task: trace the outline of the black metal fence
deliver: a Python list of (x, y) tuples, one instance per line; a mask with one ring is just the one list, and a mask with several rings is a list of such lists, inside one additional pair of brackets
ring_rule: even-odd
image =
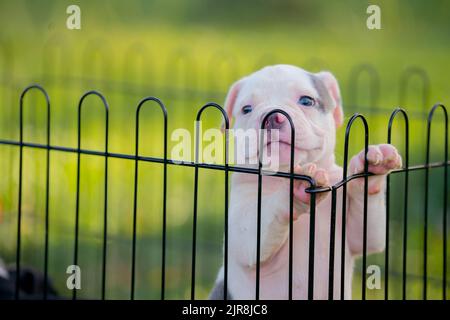
[[(105, 299), (106, 283), (108, 232), (108, 167), (109, 159), (122, 159), (134, 162), (134, 191), (133, 222), (130, 291), (130, 298), (135, 299), (135, 275), (137, 212), (139, 188), (138, 180), (140, 163), (148, 162), (160, 164), (163, 168), (163, 195), (162, 219), (160, 299), (166, 299), (166, 246), (167, 192), (168, 188), (167, 173), (168, 166), (185, 166), (194, 168), (191, 280), (190, 298), (195, 299), (198, 204), (199, 170), (216, 170), (224, 172), (224, 188), (225, 192), (223, 205), (224, 223), (224, 296), (227, 297), (228, 274), (228, 206), (229, 174), (235, 172), (258, 175), (257, 248), (256, 285), (255, 290), (256, 298), (259, 299), (260, 287), (260, 237), (262, 182), (262, 176), (267, 173), (262, 169), (261, 158), (257, 169), (228, 165), (228, 131), (225, 130), (225, 153), (224, 165), (199, 163), (199, 135), (195, 135), (195, 161), (176, 161), (168, 158), (167, 135), (168, 111), (162, 101), (154, 97), (147, 97), (138, 104), (135, 115), (135, 133), (134, 154), (113, 153), (109, 151), (109, 106), (104, 96), (96, 91), (89, 91), (82, 96), (78, 103), (77, 148), (52, 145), (50, 130), (51, 118), (50, 98), (40, 85), (31, 85), (22, 92), (20, 99), (19, 130), (19, 140), (0, 140), (0, 145), (16, 146), (19, 150), (19, 180), (17, 216), (16, 275), (21, 275), (22, 201), (22, 189), (26, 180), (23, 175), (23, 150), (27, 148), (46, 150), (46, 160), (45, 172), (46, 180), (45, 201), (44, 278), (43, 300), (48, 298), (47, 291), (49, 244), (49, 235), (52, 230), (49, 221), (50, 178), (51, 156), (53, 152), (77, 154), (76, 189), (74, 196), (76, 200), (73, 253), (73, 264), (78, 265), (80, 226), (79, 222), (80, 206), (80, 178), (82, 174), (80, 163), (81, 155), (92, 155), (104, 159), (104, 193), (102, 255), (101, 299)], [(345, 218), (346, 206), (347, 182), (356, 179), (365, 179), (363, 219), (364, 234), (361, 273), (361, 287), (362, 299), (366, 299), (367, 241), (367, 215), (368, 177), (372, 175), (368, 170), (367, 154), (369, 141), (369, 127), (365, 117), (361, 114), (355, 113), (348, 121), (345, 132), (343, 171), (342, 181), (327, 187), (317, 187), (315, 181), (310, 177), (293, 173), (293, 162), (291, 161), (289, 172), (277, 172), (270, 175), (289, 179), (290, 185), (289, 264), (289, 280), (288, 297), (292, 300), (293, 210), (293, 184), (295, 179), (307, 181), (310, 186), (307, 190), (311, 197), (310, 214), (308, 288), (308, 299), (313, 299), (314, 295), (315, 220), (316, 198), (317, 193), (331, 193), (332, 208), (331, 212), (329, 266), (329, 299), (333, 299), (334, 272), (336, 220), (337, 215), (341, 214)], [(429, 212), (429, 173), (432, 168), (443, 168), (444, 172), (443, 185), (439, 188), (443, 190), (443, 196), (438, 206), (441, 210), (442, 250), (442, 299), (447, 299), (447, 249), (448, 145), (448, 115), (444, 105), (436, 103), (428, 113), (426, 137), (425, 164), (410, 166), (409, 159), (410, 138), (408, 113), (402, 108), (395, 109), (390, 116), (387, 131), (387, 142), (392, 143), (392, 128), (400, 116), (403, 120), (405, 130), (403, 135), (405, 149), (403, 153), (404, 167), (393, 171), (387, 178), (386, 230), (390, 231), (390, 176), (404, 172), (403, 224), (402, 273), (402, 296), (405, 300), (408, 287), (407, 277), (408, 267), (407, 259), (408, 251), (408, 201), (409, 173), (413, 171), (424, 171), (425, 177), (423, 212), (423, 268), (422, 279), (423, 287), (422, 298), (427, 299), (428, 264)], [(140, 156), (139, 145), (140, 111), (147, 104), (154, 104), (161, 109), (161, 116), (164, 126), (163, 147), (163, 157)], [(103, 150), (81, 149), (82, 123), (82, 112), (85, 100), (91, 96), (95, 96), (100, 99), (104, 107), (105, 140)], [(36, 143), (25, 141), (23, 116), (24, 98), (32, 90), (39, 90), (46, 98), (46, 143)], [(366, 153), (364, 173), (349, 176), (347, 171), (350, 135), (353, 124), (359, 121), (363, 124), (364, 130), (364, 148)], [(442, 112), (444, 119), (444, 154), (439, 162), (430, 162), (430, 154), (433, 142), (431, 134), (433, 121), (437, 112)], [(389, 232), (386, 232), (384, 298), (389, 300)], [(210, 108), (218, 109), (222, 114), (225, 124), (225, 128), (229, 130), (229, 120), (227, 114), (218, 104), (208, 103), (198, 111), (196, 119), (200, 122), (203, 111)], [(340, 298), (344, 299), (345, 253), (344, 249), (340, 255), (341, 263), (341, 279)], [(372, 101), (377, 106), (377, 76), (373, 76)], [(354, 71), (353, 78), (357, 78), (362, 71), (373, 75), (373, 71), (368, 65)], [(296, 131), (288, 114), (281, 110), (272, 110), (266, 117), (278, 112), (284, 114), (291, 123), (292, 139)], [(342, 189), (342, 212), (336, 211), (337, 192)], [(21, 299), (19, 277), (16, 277), (15, 299)], [(345, 248), (346, 222), (342, 219), (342, 249)], [(428, 82), (424, 80), (424, 100), (428, 99)], [(407, 74), (402, 82), (401, 93), (405, 90), (409, 78)], [(77, 290), (73, 290), (73, 299), (77, 299)], [(291, 144), (291, 156), (295, 145)], [(351, 91), (356, 93), (358, 88)]]

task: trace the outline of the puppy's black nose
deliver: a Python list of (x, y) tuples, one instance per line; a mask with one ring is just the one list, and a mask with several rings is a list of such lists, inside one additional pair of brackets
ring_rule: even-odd
[(269, 130), (274, 129), (280, 129), (284, 126), (286, 118), (285, 119), (284, 115), (277, 113), (270, 115), (266, 120), (265, 125), (264, 127)]

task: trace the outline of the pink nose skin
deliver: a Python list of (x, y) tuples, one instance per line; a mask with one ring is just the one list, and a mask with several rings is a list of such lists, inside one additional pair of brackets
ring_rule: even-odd
[(286, 120), (286, 118), (281, 114), (276, 113), (271, 115), (268, 118), (265, 123), (265, 128), (269, 130), (272, 129), (280, 129), (283, 127)]

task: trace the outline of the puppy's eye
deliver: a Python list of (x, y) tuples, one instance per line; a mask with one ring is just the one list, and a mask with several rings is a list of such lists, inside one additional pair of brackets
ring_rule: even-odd
[(315, 105), (315, 101), (312, 97), (306, 96), (301, 96), (298, 101), (299, 104), (303, 106), (310, 107), (314, 106)]
[(251, 112), (253, 108), (252, 107), (251, 105), (244, 105), (246, 106), (242, 107), (242, 112), (243, 114), (247, 114)]

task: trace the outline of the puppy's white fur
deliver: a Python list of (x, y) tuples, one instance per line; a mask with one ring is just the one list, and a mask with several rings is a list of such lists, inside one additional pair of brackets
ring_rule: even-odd
[[(343, 115), (339, 87), (335, 78), (330, 72), (310, 73), (297, 67), (288, 65), (277, 65), (266, 67), (236, 82), (230, 89), (225, 104), (228, 114), (234, 118), (234, 129), (260, 128), (262, 119), (267, 112), (276, 108), (286, 111), (292, 119), (295, 127), (295, 172), (313, 177), (321, 185), (332, 185), (342, 179), (342, 168), (336, 165), (334, 153), (336, 128), (343, 124)], [(257, 175), (235, 173), (232, 177), (229, 210), (229, 241), (228, 292), (232, 299), (255, 299), (257, 209)], [(260, 299), (288, 299), (288, 244), (289, 212), (289, 179), (267, 176), (263, 176), (261, 228), (261, 254)], [(385, 250), (385, 175), (391, 170), (401, 166), (401, 159), (394, 147), (390, 145), (370, 146), (368, 157), (370, 171), (380, 175), (369, 178), (367, 247), (369, 253)], [(297, 180), (294, 186), (293, 299), (307, 299), (308, 285), (308, 261), (310, 217), (309, 212), (310, 196), (304, 191), (309, 185)], [(363, 231), (363, 179), (357, 179), (348, 184), (347, 198), (345, 250), (345, 298), (350, 300), (353, 268), (355, 258), (362, 253)], [(314, 299), (328, 299), (328, 293), (331, 196), (329, 192), (316, 196), (314, 280)], [(337, 191), (335, 251), (333, 298), (340, 298), (341, 270), (342, 187)], [(276, 118), (280, 127), (278, 143), (281, 167), (288, 170), (290, 158), (290, 129), (287, 118)], [(350, 161), (349, 174), (362, 172), (364, 167), (364, 155), (363, 151)], [(220, 298), (223, 271), (221, 267), (211, 299)], [(315, 100), (315, 105), (309, 108), (298, 104), (300, 96), (309, 96)], [(258, 152), (256, 145), (250, 150), (236, 150), (245, 153), (247, 158), (256, 157)], [(246, 105), (254, 107), (250, 113), (244, 114), (241, 108)]]

